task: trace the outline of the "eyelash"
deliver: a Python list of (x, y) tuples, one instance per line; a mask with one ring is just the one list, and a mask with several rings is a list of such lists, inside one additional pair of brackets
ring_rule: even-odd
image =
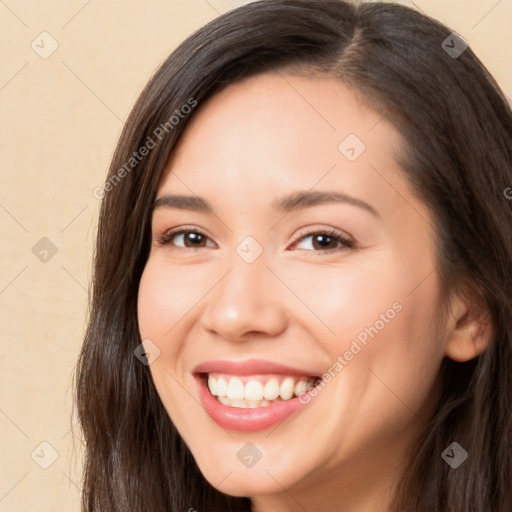
[[(340, 243), (341, 247), (316, 251), (307, 250), (308, 252), (325, 253), (331, 253), (340, 250), (357, 247), (355, 241), (345, 237), (338, 231), (326, 229), (327, 230), (317, 230), (302, 234), (299, 239), (294, 242), (293, 245), (297, 244), (306, 238), (313, 237), (317, 235), (324, 235)], [(157, 240), (158, 245), (162, 247), (170, 244), (175, 237), (182, 234), (191, 233), (199, 234), (206, 238), (210, 238), (200, 230), (187, 228), (177, 228), (175, 229), (164, 232)], [(190, 250), (197, 250), (207, 248), (205, 247), (180, 247), (174, 246), (175, 249)]]

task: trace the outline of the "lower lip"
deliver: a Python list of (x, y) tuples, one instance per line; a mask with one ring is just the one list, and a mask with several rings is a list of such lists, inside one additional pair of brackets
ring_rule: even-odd
[(199, 393), (202, 405), (213, 420), (225, 429), (248, 432), (260, 431), (271, 427), (281, 422), (290, 415), (308, 404), (302, 404), (297, 397), (292, 399), (257, 408), (239, 408), (226, 406), (217, 400), (210, 392), (203, 376), (196, 375), (195, 377), (199, 387)]

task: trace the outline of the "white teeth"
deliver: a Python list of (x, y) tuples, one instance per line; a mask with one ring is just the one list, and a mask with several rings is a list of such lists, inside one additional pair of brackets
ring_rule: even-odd
[(307, 382), (302, 380), (300, 381), (298, 381), (295, 385), (294, 392), (296, 396), (298, 396), (303, 393), (307, 391), (309, 387)]
[[(255, 408), (259, 407), (264, 400), (246, 400), (244, 401), (247, 405), (247, 407), (251, 408)], [(268, 402), (268, 405), (270, 405), (270, 402)]]
[(265, 384), (264, 391), (264, 398), (267, 400), (275, 400), (279, 395), (280, 391), (280, 387), (278, 382), (276, 378), (272, 378)]
[(263, 399), (263, 387), (262, 383), (256, 380), (249, 380), (245, 386), (245, 400), (258, 401)]
[(219, 397), (226, 397), (227, 395), (227, 383), (224, 378), (220, 377), (217, 381), (217, 392)]
[(246, 381), (245, 386), (241, 379), (237, 377), (217, 377), (214, 375), (209, 375), (207, 381), (208, 387), (212, 395), (218, 397), (218, 400), (225, 405), (229, 405), (233, 407), (248, 408), (252, 408), (266, 406), (276, 401), (288, 400), (305, 392), (315, 384), (313, 378), (304, 378), (298, 381), (293, 377), (287, 377), (279, 384), (278, 378), (272, 377), (264, 384), (259, 379), (250, 379)]
[(217, 381), (213, 376), (209, 376), (208, 381), (208, 386), (212, 395), (217, 396), (218, 394), (218, 388)]
[(244, 408), (248, 408), (248, 404), (244, 400), (240, 400), (232, 399), (229, 401), (231, 402), (230, 405), (231, 407)]
[(291, 398), (293, 396), (295, 383), (294, 379), (290, 377), (287, 377), (282, 383), (280, 387), (280, 395), (283, 400), (287, 400)]
[[(231, 400), (226, 397), (218, 397), (219, 402), (223, 404), (231, 407), (242, 408), (251, 408), (266, 407), (276, 402), (265, 400), (254, 400), (256, 401), (251, 400), (245, 401), (247, 400)], [(280, 398), (279, 400), (276, 401), (282, 401)]]
[(231, 401), (224, 396), (219, 396), (218, 398), (219, 402), (220, 402), (225, 405), (230, 405)]
[(231, 400), (244, 400), (244, 386), (242, 382), (239, 378), (232, 377), (229, 382), (227, 389), (227, 397)]

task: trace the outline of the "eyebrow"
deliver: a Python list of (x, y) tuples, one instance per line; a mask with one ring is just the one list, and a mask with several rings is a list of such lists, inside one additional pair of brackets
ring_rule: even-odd
[[(378, 213), (372, 206), (361, 200), (339, 192), (317, 191), (298, 191), (273, 201), (272, 204), (273, 209), (279, 212), (289, 212), (326, 204), (341, 203), (352, 205), (366, 210), (375, 216), (379, 217)], [(163, 195), (153, 203), (153, 210), (164, 207), (210, 214), (214, 212), (212, 205), (206, 200), (198, 196), (176, 195)]]

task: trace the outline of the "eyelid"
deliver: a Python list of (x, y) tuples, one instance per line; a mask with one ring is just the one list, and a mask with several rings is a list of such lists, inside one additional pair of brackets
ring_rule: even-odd
[(347, 232), (340, 229), (329, 226), (319, 226), (317, 227), (309, 227), (300, 229), (298, 234), (296, 240), (297, 241), (306, 236), (309, 236), (315, 234), (321, 233), (325, 233), (325, 234), (329, 233), (354, 242), (355, 244), (355, 239)]

